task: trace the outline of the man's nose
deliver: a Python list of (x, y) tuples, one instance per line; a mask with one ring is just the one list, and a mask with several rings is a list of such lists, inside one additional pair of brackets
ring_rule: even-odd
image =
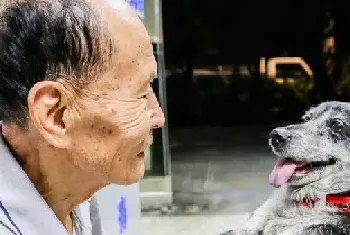
[(164, 114), (161, 108), (161, 107), (158, 106), (158, 107), (152, 110), (152, 118), (151, 116), (152, 128), (155, 129), (160, 128), (164, 126), (165, 120)]
[(154, 93), (153, 92), (149, 98), (149, 108), (151, 111), (151, 125), (153, 129), (155, 129), (160, 128), (164, 126), (165, 120), (164, 114)]

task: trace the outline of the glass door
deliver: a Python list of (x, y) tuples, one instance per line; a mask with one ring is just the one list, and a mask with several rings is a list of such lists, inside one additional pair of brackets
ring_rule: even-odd
[[(166, 80), (166, 74), (164, 54), (164, 46), (162, 22), (162, 11), (161, 0), (144, 0), (144, 18), (143, 18), (145, 25), (152, 40), (155, 58), (156, 58), (158, 66), (158, 72), (157, 77), (154, 81), (153, 85), (154, 90), (166, 117), (167, 117)], [(146, 175), (157, 176), (163, 176), (170, 175), (171, 168), (170, 161), (169, 136), (168, 135), (168, 126), (166, 122), (163, 128), (154, 131), (154, 142), (150, 149), (147, 150), (148, 158), (146, 161)]]

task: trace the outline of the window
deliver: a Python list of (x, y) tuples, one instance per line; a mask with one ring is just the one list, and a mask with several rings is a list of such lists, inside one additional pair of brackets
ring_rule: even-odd
[(283, 79), (289, 78), (300, 79), (304, 79), (308, 78), (308, 76), (306, 72), (304, 71), (303, 67), (299, 64), (276, 64), (276, 77), (279, 78), (285, 78)]

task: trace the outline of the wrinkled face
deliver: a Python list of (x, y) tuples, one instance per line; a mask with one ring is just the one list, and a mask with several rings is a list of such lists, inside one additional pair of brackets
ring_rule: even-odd
[(350, 155), (350, 104), (339, 102), (325, 102), (314, 108), (311, 108), (303, 117), (303, 122), (300, 124), (277, 128), (271, 132), (269, 142), (272, 149), (279, 159), (269, 178), (270, 183), (278, 187), (286, 183), (293, 185), (302, 185), (317, 181), (337, 172), (338, 176), (343, 171), (349, 171)]
[(144, 173), (144, 150), (152, 144), (152, 130), (164, 126), (164, 115), (153, 92), (151, 84), (157, 70), (152, 45), (145, 29), (137, 22), (132, 22), (129, 26), (128, 22), (116, 23), (112, 11), (105, 13), (105, 17), (112, 22), (108, 25), (110, 33), (115, 36), (115, 41), (119, 49), (117, 59), (101, 77), (86, 88), (77, 102), (77, 117), (73, 127), (70, 132), (73, 142), (71, 151), (75, 164), (84, 171), (89, 172), (110, 183), (129, 184), (139, 181)]

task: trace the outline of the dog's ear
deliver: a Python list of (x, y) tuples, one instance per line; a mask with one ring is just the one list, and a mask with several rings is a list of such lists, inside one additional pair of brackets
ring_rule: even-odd
[(311, 119), (311, 115), (309, 115), (309, 114), (305, 112), (305, 114), (301, 117), (303, 118), (301, 118), (303, 122), (306, 122), (310, 120)]
[(312, 118), (312, 114), (313, 114), (315, 108), (313, 107), (311, 107), (311, 108), (305, 111), (304, 114), (301, 119), (302, 119), (303, 122), (307, 122), (308, 121)]

